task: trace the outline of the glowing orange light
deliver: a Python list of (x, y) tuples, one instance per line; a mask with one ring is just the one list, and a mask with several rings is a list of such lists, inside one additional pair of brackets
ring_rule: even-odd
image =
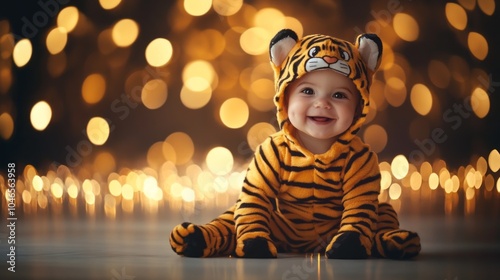
[(65, 31), (69, 33), (70, 32), (75, 28), (78, 22), (79, 18), (79, 12), (77, 8), (73, 6), (70, 6), (65, 8), (60, 11), (57, 17), (57, 25), (60, 27), (64, 28)]
[(43, 101), (40, 101), (33, 106), (31, 111), (30, 114), (30, 118), (32, 126), (37, 130), (42, 131), (48, 126), (52, 117), (52, 110), (50, 106), (47, 102)]
[(393, 160), (391, 164), (391, 171), (395, 178), (400, 179), (404, 178), (408, 174), (409, 168), (409, 163), (405, 156), (403, 155), (397, 155)]
[(411, 15), (403, 13), (396, 13), (393, 19), (393, 26), (394, 30), (399, 37), (404, 40), (409, 42), (417, 40), (419, 36), (419, 27), (417, 22)]
[(249, 116), (249, 109), (247, 103), (243, 100), (239, 98), (230, 98), (224, 102), (220, 108), (219, 114), (222, 121), (227, 127), (235, 129), (243, 126), (247, 123)]
[(226, 148), (222, 147), (216, 147), (211, 149), (207, 155), (206, 158), (207, 167), (216, 175), (226, 175), (232, 170), (234, 161), (232, 153)]
[(169, 62), (173, 54), (173, 49), (172, 45), (169, 40), (162, 38), (157, 38), (150, 42), (146, 48), (145, 55), (147, 62), (152, 66), (157, 67), (161, 67)]
[(475, 32), (470, 32), (468, 36), (468, 40), (467, 41), (469, 49), (473, 56), (480, 60), (484, 60), (488, 54), (488, 43), (485, 37), (479, 33)]
[(22, 40), (18, 41), (14, 47), (13, 52), (13, 58), (14, 62), (18, 67), (22, 67), (26, 65), (29, 61), (32, 55), (32, 51), (33, 51), (32, 45), (29, 39), (20, 39)]
[(127, 47), (133, 44), (136, 40), (138, 36), (139, 32), (139, 26), (134, 20), (130, 19), (122, 19), (116, 23), (113, 27), (112, 32), (112, 38), (115, 44), (120, 47)]
[(11, 115), (10, 114), (5, 112), (0, 115), (0, 137), (4, 139), (4, 140), (8, 140), (12, 135), (14, 130), (14, 122)]
[(464, 30), (467, 25), (467, 16), (466, 12), (463, 7), (455, 3), (447, 3), (445, 7), (445, 14), (448, 21), (452, 26), (458, 30)]

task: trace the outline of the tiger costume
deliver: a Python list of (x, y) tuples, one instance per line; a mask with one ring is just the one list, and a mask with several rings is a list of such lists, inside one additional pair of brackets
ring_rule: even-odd
[[(371, 256), (399, 259), (413, 258), (421, 251), (420, 239), (417, 233), (400, 229), (397, 215), (390, 204), (377, 202), (380, 189), (380, 174), (377, 156), (356, 134), (365, 120), (369, 107), (369, 89), (373, 74), (379, 66), (382, 52), (382, 41), (374, 34), (359, 35), (355, 44), (325, 35), (308, 35), (300, 40), (294, 30), (284, 29), (277, 33), (270, 43), (270, 60), (275, 74), (277, 117), (281, 129), (266, 139), (257, 149), (247, 171), (241, 193), (235, 205), (206, 225), (197, 225), (187, 222), (175, 226), (170, 235), (171, 248), (178, 254), (189, 257), (203, 257), (227, 255), (249, 258), (276, 258), (278, 252), (302, 253), (309, 252), (324, 252), (327, 258), (366, 258)], [(316, 69), (330, 69), (344, 75), (352, 80), (360, 95), (359, 111), (352, 124), (324, 154), (314, 154), (304, 148), (294, 136), (293, 127), (287, 117), (285, 91), (289, 83)]]

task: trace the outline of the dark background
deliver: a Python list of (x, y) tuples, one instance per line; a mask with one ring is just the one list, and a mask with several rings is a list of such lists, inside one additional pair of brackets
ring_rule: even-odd
[[(11, 1), (0, 10), (0, 20), (8, 20), (17, 40), (29, 36), (34, 48), (32, 58), (26, 66), (19, 68), (12, 64), (13, 82), (8, 92), (0, 96), (0, 113), (7, 111), (12, 115), (15, 124), (13, 136), (9, 140), (0, 139), (1, 165), (16, 161), (19, 167), (30, 163), (38, 168), (48, 168), (51, 163), (65, 163), (71, 149), (76, 150), (80, 142), (87, 139), (83, 131), (90, 117), (98, 114), (110, 120), (113, 130), (104, 147), (93, 146), (92, 153), (101, 149), (111, 151), (117, 160), (117, 166), (139, 167), (143, 164), (148, 148), (155, 142), (163, 140), (172, 132), (183, 131), (192, 136), (196, 149), (194, 161), (200, 160), (212, 146), (223, 146), (229, 148), (235, 156), (247, 160), (252, 154), (238, 154), (238, 147), (246, 138), (246, 132), (253, 123), (274, 119), (274, 111), (261, 112), (251, 109), (249, 122), (241, 129), (234, 130), (224, 127), (217, 118), (218, 105), (211, 102), (200, 110), (189, 110), (180, 103), (178, 93), (182, 85), (180, 72), (187, 61), (182, 53), (182, 45), (188, 32), (173, 32), (167, 21), (178, 12), (178, 3), (173, 1), (125, 1), (112, 11), (104, 11), (96, 1), (51, 1)], [(471, 11), (467, 11), (468, 23), (465, 31), (458, 31), (449, 25), (444, 14), (444, 1), (374, 1), (361, 3), (353, 1), (308, 1), (306, 6), (303, 1), (244, 1), (257, 8), (270, 7), (280, 9), (285, 15), (297, 18), (304, 26), (304, 34), (323, 33), (354, 40), (358, 30), (362, 29), (391, 3), (399, 4), (402, 11), (413, 16), (419, 24), (420, 34), (418, 41), (398, 43), (393, 49), (406, 58), (410, 65), (412, 73), (407, 79), (408, 95), (404, 104), (397, 108), (389, 106), (383, 112), (379, 112), (373, 122), (382, 125), (389, 135), (387, 146), (379, 155), (381, 160), (389, 160), (398, 154), (410, 155), (416, 149), (422, 149), (415, 143), (430, 138), (432, 130), (438, 127), (445, 132), (447, 139), (444, 143), (435, 143), (435, 151), (425, 156), (428, 161), (441, 157), (452, 168), (469, 164), (479, 156), (487, 157), (490, 151), (500, 147), (499, 116), (498, 112), (500, 87), (499, 49), (497, 12), (492, 16), (485, 15), (477, 6)], [(132, 18), (140, 25), (141, 31), (136, 42), (126, 50), (128, 57), (126, 65), (117, 73), (102, 67), (99, 57), (93, 57), (96, 52), (96, 32), (76, 36), (70, 35), (65, 50), (68, 55), (68, 65), (64, 73), (55, 79), (50, 76), (45, 67), (49, 55), (44, 44), (46, 34), (55, 24), (55, 17), (49, 16), (49, 22), (29, 34), (25, 32), (26, 19), (33, 22), (33, 17), (43, 9), (41, 4), (58, 3), (59, 10), (73, 4), (92, 22), (95, 30), (105, 29), (121, 18)], [(110, 109), (110, 103), (124, 93), (123, 82), (132, 70), (148, 67), (143, 54), (147, 44), (156, 37), (166, 37), (173, 43), (175, 55), (167, 66), (160, 71), (168, 77), (169, 94), (166, 104), (157, 110), (149, 110), (140, 104), (123, 122), (118, 113)], [(471, 75), (465, 91), (471, 93), (481, 73), (492, 80), (487, 90), (490, 100), (490, 111), (484, 119), (479, 119), (471, 111), (468, 118), (460, 118), (461, 124), (455, 129), (453, 123), (443, 117), (443, 113), (457, 105), (468, 101), (453, 92), (461, 89), (452, 81), (446, 90), (433, 87), (427, 74), (429, 60), (447, 61), (451, 56), (459, 56), (467, 62)], [(81, 100), (80, 89), (83, 79), (91, 69), (100, 69), (109, 77), (105, 99), (90, 107)], [(439, 101), (428, 116), (420, 116), (412, 108), (409, 99), (409, 91), (414, 83), (425, 83)], [(52, 105), (53, 116), (49, 126), (42, 132), (33, 130), (28, 116), (32, 107), (38, 100), (46, 100)], [(479, 32), (489, 41), (489, 53), (484, 61), (476, 60), (469, 51), (465, 42), (469, 31)], [(212, 10), (205, 15), (192, 20), (185, 30), (210, 28), (221, 30), (227, 29), (226, 21)], [(420, 139), (411, 138), (408, 131), (409, 124), (418, 119), (423, 125)], [(241, 68), (246, 68), (254, 62), (249, 54), (238, 57)], [(235, 90), (234, 96), (245, 96)]]

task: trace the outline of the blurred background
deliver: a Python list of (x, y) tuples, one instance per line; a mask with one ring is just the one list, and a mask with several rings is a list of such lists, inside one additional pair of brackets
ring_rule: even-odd
[[(468, 214), (475, 212), (477, 202), (487, 201), (498, 212), (500, 192), (500, 160), (499, 105), (500, 80), (497, 30), (498, 8), (494, 0), (426, 1), (397, 0), (351, 1), (273, 1), (211, 0), (143, 1), (98, 0), (86, 1), (48, 0), (11, 3), (0, 11), (0, 181), (2, 195), (8, 200), (7, 165), (15, 162), (17, 214), (59, 213), (65, 208), (76, 214), (113, 217), (142, 210), (156, 214), (164, 208), (182, 210), (188, 217), (206, 208), (230, 206), (239, 192), (247, 165), (257, 145), (277, 129), (273, 101), (273, 76), (268, 57), (269, 40), (282, 28), (292, 28), (299, 34), (323, 33), (353, 41), (361, 33), (377, 33), (383, 41), (384, 53), (381, 67), (375, 77), (371, 92), (371, 112), (360, 136), (379, 156), (382, 179), (381, 200), (393, 203), (399, 211), (427, 211), (418, 205), (423, 201), (437, 201), (441, 212)], [(7, 214), (7, 202), (2, 198), (2, 214)]]

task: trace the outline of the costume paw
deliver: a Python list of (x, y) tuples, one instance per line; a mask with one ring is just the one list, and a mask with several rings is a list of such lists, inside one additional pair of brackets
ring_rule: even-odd
[(246, 239), (242, 243), (238, 242), (235, 253), (237, 257), (248, 258), (277, 258), (277, 250), (275, 246), (272, 242), (267, 239), (263, 237), (254, 237), (256, 238)]
[(326, 257), (332, 259), (361, 259), (369, 257), (366, 250), (363, 246), (360, 239), (360, 234), (357, 232), (349, 231), (341, 233), (333, 239), (331, 243), (327, 246), (326, 251)]
[(374, 250), (374, 255), (393, 259), (407, 259), (412, 258), (418, 255), (421, 249), (420, 239), (417, 233), (405, 230), (397, 229), (376, 236), (376, 250)]
[(183, 255), (187, 257), (204, 257), (206, 256), (205, 252), (204, 252), (207, 246), (202, 232), (199, 227), (191, 223), (186, 222), (176, 226), (172, 231), (170, 237), (170, 243), (173, 250), (179, 255)]

